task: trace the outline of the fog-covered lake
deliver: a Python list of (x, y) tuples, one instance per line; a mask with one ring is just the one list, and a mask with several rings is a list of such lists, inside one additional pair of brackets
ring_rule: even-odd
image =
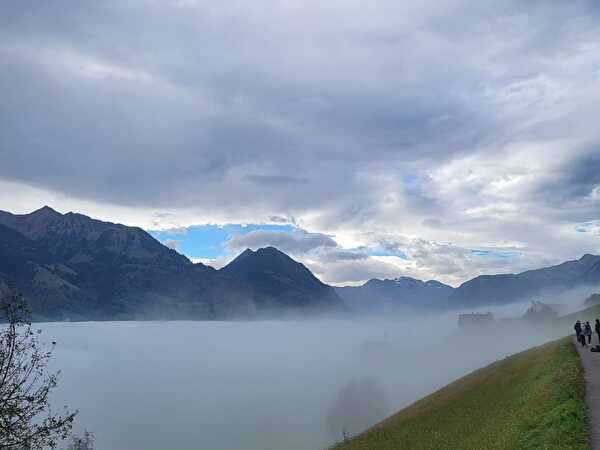
[(236, 450), (319, 450), (341, 439), (343, 430), (355, 432), (475, 368), (544, 339), (531, 333), (499, 339), (483, 334), (474, 339), (448, 344), (456, 330), (456, 314), (434, 319), (390, 320), (334, 320), (234, 322), (103, 322), (42, 324), (43, 339), (57, 341), (52, 366), (62, 371), (53, 404), (55, 409), (65, 404), (79, 411), (76, 430), (88, 429), (96, 434), (98, 450)]

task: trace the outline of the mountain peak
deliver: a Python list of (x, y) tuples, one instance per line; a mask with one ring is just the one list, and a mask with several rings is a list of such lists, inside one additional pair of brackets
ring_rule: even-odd
[(340, 311), (344, 309), (342, 301), (331, 287), (323, 283), (311, 273), (309, 269), (275, 247), (269, 246), (254, 251), (247, 249), (227, 265), (218, 271), (251, 286), (259, 304), (266, 308), (280, 308), (284, 306), (293, 306), (304, 309), (321, 308)]
[(53, 215), (60, 216), (61, 214), (57, 211), (51, 208), (47, 205), (43, 205), (40, 209), (36, 209), (36, 210), (30, 213), (30, 215), (41, 215), (39, 214)]
[(278, 249), (272, 246), (268, 246), (259, 249), (254, 252), (255, 254), (260, 255), (266, 256), (271, 255), (284, 255), (290, 257)]
[(255, 251), (247, 249), (239, 255), (227, 265), (220, 270), (227, 273), (237, 273), (252, 277), (259, 273), (287, 273), (287, 275), (293, 274), (292, 278), (301, 277), (306, 277), (319, 284), (321, 284), (305, 266), (291, 258), (291, 257), (274, 247), (264, 247)]
[(246, 259), (247, 258), (251, 257), (255, 252), (249, 248), (248, 248), (245, 250), (232, 260), (228, 265), (236, 261), (239, 262)]
[(52, 208), (46, 205), (28, 214), (30, 216), (60, 216), (63, 214), (61, 214)]
[(414, 284), (422, 284), (423, 282), (424, 281), (420, 280), (410, 277), (405, 276), (401, 276), (393, 280), (395, 283)]
[(402, 285), (406, 286), (415, 285), (420, 285), (425, 283), (421, 280), (410, 277), (405, 276), (401, 276), (393, 279), (385, 279), (373, 278), (368, 280), (363, 286), (388, 285), (388, 286), (393, 285)]
[(287, 255), (276, 248), (271, 246), (267, 247), (260, 248), (254, 251), (249, 248), (245, 250), (235, 258), (227, 265), (223, 269), (224, 271), (235, 270), (234, 268), (238, 267), (242, 264), (261, 264), (274, 265), (281, 264), (283, 260), (288, 263), (299, 264)]

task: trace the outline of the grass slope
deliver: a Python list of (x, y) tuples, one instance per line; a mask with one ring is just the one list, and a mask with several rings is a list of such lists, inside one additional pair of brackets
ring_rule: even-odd
[(592, 327), (594, 327), (594, 322), (596, 318), (600, 318), (600, 305), (594, 305), (583, 310), (564, 316), (558, 318), (557, 323), (561, 331), (570, 334), (574, 334), (573, 326), (577, 320), (588, 321), (592, 324)]
[(483, 450), (532, 449), (589, 449), (586, 440), (583, 374), (578, 357), (569, 339), (565, 338), (515, 355), (476, 371), (419, 401), (371, 428), (357, 437), (333, 447), (337, 450), (370, 450), (479, 449)]

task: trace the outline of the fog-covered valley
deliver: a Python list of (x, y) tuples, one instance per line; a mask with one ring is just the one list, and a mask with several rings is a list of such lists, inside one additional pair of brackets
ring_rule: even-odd
[[(406, 277), (382, 280), (372, 279), (360, 286), (336, 288), (321, 281), (304, 265), (273, 246), (244, 251), (219, 270), (191, 261), (138, 228), (100, 221), (77, 213), (62, 214), (47, 206), (28, 214), (0, 213), (0, 294), (18, 304), (21, 293), (34, 321), (45, 330), (44, 340), (57, 342), (51, 368), (63, 371), (51, 405), (55, 410), (64, 404), (80, 410), (75, 432), (94, 431), (98, 450), (144, 450), (321, 449), (362, 430), (462, 375), (496, 360), (550, 339), (569, 330), (555, 317), (581, 308), (583, 299), (596, 290), (600, 279), (600, 256), (589, 254), (561, 264), (520, 273), (477, 276), (454, 288), (434, 280), (424, 281)], [(469, 332), (456, 328), (460, 312), (486, 312), (491, 309), (497, 321), (488, 316), (466, 316)], [(521, 318), (533, 300), (543, 299), (548, 305), (536, 304), (532, 315), (526, 320), (501, 320)]]
[[(353, 434), (466, 373), (502, 357), (550, 339), (551, 333), (525, 326), (507, 333), (483, 331), (467, 335), (458, 333), (456, 313), (430, 317), (398, 319), (225, 322), (94, 322), (42, 324), (44, 340), (56, 340), (57, 345), (52, 364), (62, 371), (53, 404), (56, 409), (64, 404), (81, 410), (76, 423), (79, 430), (88, 429), (96, 434), (98, 449), (123, 450), (205, 449), (306, 450), (320, 449), (342, 439), (344, 433)], [(523, 312), (526, 305), (521, 304), (495, 311), (501, 317)]]

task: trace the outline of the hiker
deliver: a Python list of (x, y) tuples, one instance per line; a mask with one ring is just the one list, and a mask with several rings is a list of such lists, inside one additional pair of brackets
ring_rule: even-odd
[(590, 344), (591, 344), (592, 334), (592, 329), (589, 321), (586, 321), (584, 328), (584, 334), (587, 338), (587, 343)]
[(582, 344), (582, 346), (585, 346), (585, 339), (583, 335), (583, 332), (580, 319), (579, 321), (578, 319), (574, 326), (574, 329), (576, 333), (576, 337), (578, 342)]
[(598, 319), (596, 319), (595, 324), (595, 330), (598, 335), (599, 343), (600, 345), (600, 320)]

